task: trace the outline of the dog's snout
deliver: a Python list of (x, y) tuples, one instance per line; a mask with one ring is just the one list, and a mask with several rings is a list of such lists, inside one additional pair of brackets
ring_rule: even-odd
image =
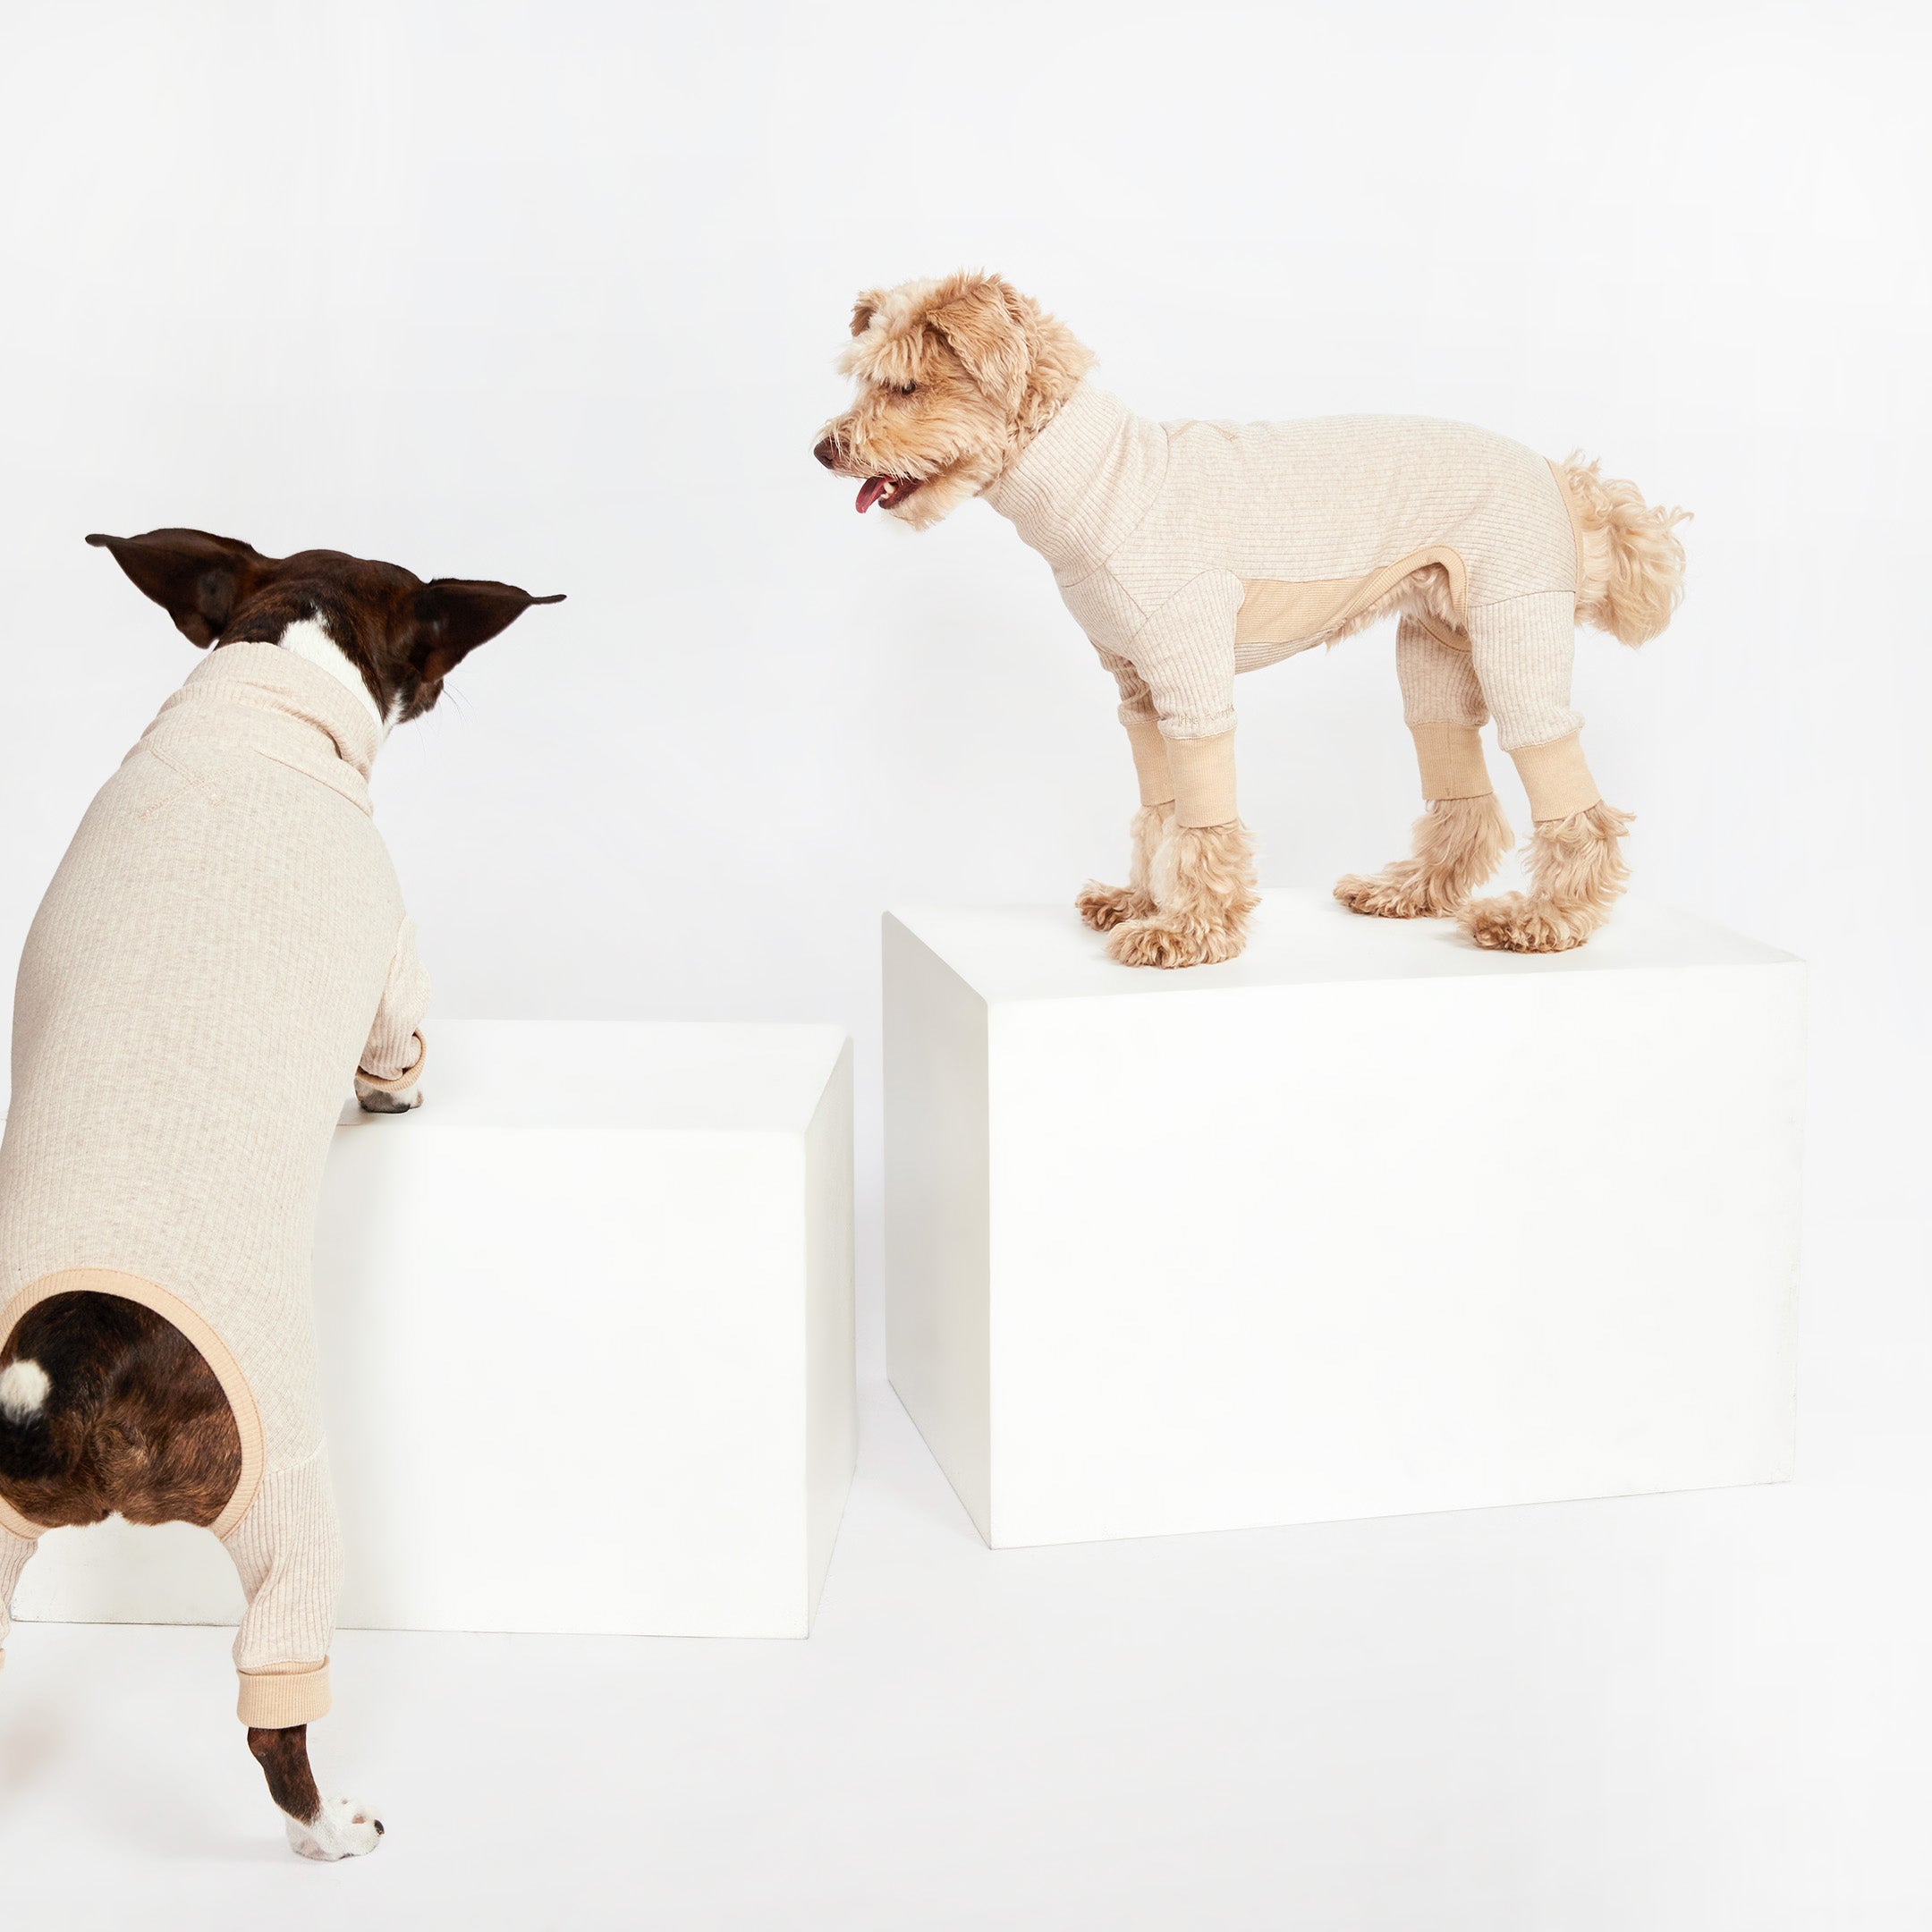
[(835, 439), (830, 435), (826, 435), (815, 445), (814, 453), (818, 461), (828, 470), (835, 470), (839, 460), (839, 452)]

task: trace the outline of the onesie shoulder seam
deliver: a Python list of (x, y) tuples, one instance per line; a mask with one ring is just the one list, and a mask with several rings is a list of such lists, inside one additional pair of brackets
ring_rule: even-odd
[(1553, 596), (1575, 597), (1574, 589), (1566, 586), (1555, 586), (1548, 589), (1514, 593), (1507, 597), (1479, 600), (1471, 599), (1466, 607), (1472, 614), (1479, 610), (1490, 610), (1518, 602)]

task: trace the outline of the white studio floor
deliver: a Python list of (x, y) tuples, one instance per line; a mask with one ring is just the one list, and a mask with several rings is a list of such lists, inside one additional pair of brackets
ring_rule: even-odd
[(987, 1554), (887, 1389), (867, 1390), (860, 1467), (815, 1637), (806, 1644), (345, 1633), (337, 1645), (338, 1710), (315, 1734), (323, 1786), (377, 1802), (390, 1835), (360, 1864), (313, 1868), (290, 1856), (233, 1717), (225, 1631), (20, 1625), (0, 1693), (0, 1855), (12, 1923), (67, 1927), (442, 1927), (727, 1928), (1292, 1928), (1296, 1932), (1882, 1932), (1932, 1923), (1932, 1435), (1867, 1432), (1826, 1379), (1808, 1477), (1792, 1487)]

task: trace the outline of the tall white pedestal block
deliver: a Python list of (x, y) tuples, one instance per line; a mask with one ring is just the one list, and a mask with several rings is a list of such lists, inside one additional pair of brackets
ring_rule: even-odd
[[(343, 1627), (805, 1637), (824, 1581), (855, 1457), (851, 1049), (836, 1028), (777, 1025), (432, 1022), (423, 1108), (405, 1117), (343, 1113), (327, 1172), (316, 1250), (316, 1295), (330, 1450), (346, 1548)], [(181, 1526), (143, 1530), (118, 1522), (49, 1533), (23, 1576), (15, 1610), (24, 1619), (233, 1622), (242, 1599), (228, 1556), (205, 1532)]]
[(885, 920), (887, 1339), (891, 1379), (987, 1543), (1005, 1546), (1775, 1481), (1791, 1470), (1805, 992), (1801, 962), (1682, 915), (1627, 902), (1584, 949), (1530, 958), (1479, 952), (1446, 923), (1366, 919), (1314, 892), (1267, 894), (1247, 953), (1228, 965), (1172, 972), (1115, 967), (1068, 909), (915, 910)]

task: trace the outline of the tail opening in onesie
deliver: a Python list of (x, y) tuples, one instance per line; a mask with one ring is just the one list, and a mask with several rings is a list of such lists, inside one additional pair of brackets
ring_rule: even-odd
[(156, 1312), (114, 1296), (77, 1292), (52, 1295), (31, 1305), (0, 1341), (0, 1647), (9, 1634), (9, 1601), (44, 1530), (99, 1521), (114, 1513), (146, 1523), (183, 1520), (211, 1526), (233, 1495), (243, 1469), (240, 1436), (220, 1385), (189, 1341)]
[[(250, 1467), (242, 1428), (221, 1377), (201, 1350), (173, 1321), (143, 1302), (103, 1292), (75, 1289), (33, 1301), (0, 1343), (0, 1646), (8, 1635), (7, 1604), (43, 1530), (97, 1522), (114, 1514), (144, 1525), (182, 1521), (222, 1533), (242, 1574), (253, 1623), (275, 1615), (274, 1593), (263, 1587), (277, 1565), (272, 1523), (259, 1534), (224, 1524)], [(249, 1746), (262, 1768), (293, 1849), (310, 1859), (335, 1860), (371, 1851), (384, 1829), (367, 1807), (320, 1797), (309, 1766), (306, 1716), (312, 1715), (314, 1671), (287, 1677), (272, 1665), (258, 1676), (244, 1671), (244, 1698), (263, 1707), (246, 1710)], [(301, 1704), (277, 1716), (278, 1693)]]
[(0, 1498), (14, 1514), (40, 1529), (96, 1522), (115, 1513), (140, 1524), (185, 1521), (206, 1527), (216, 1522), (234, 1491), (243, 1468), (240, 1434), (221, 1384), (193, 1343), (157, 1311), (116, 1296), (82, 1292), (54, 1295), (30, 1309), (0, 1346)]

